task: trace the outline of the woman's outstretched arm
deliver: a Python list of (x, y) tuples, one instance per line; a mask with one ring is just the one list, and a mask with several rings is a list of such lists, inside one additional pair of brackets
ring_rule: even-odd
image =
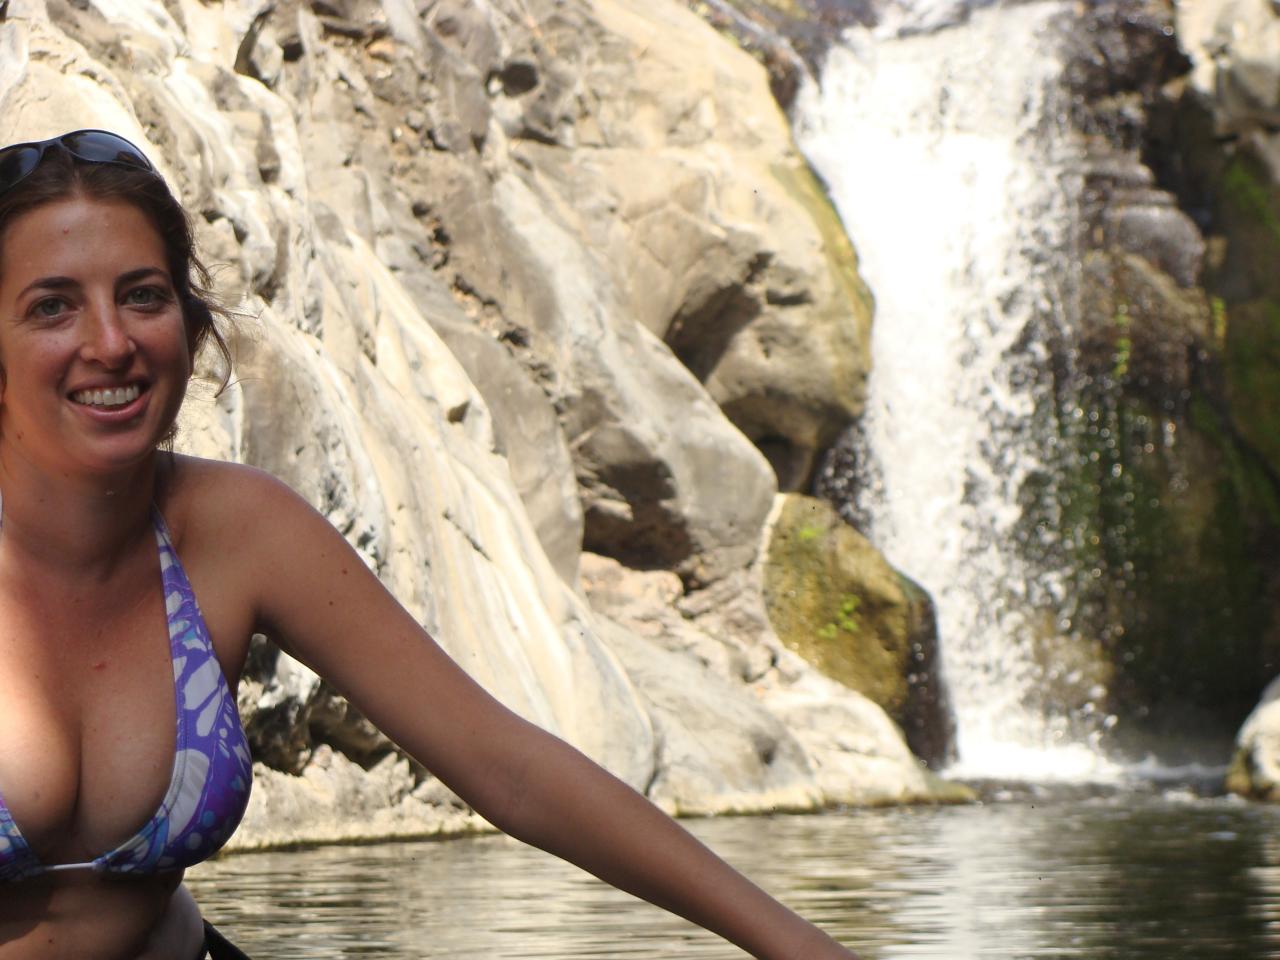
[(519, 785), (495, 825), (516, 837), (571, 861), (606, 881), (714, 931), (762, 960), (789, 960), (854, 957), (817, 928), (790, 911), (736, 871), (638, 793), (559, 740), (517, 719), (530, 730), (516, 735), (514, 747), (528, 758), (519, 769)]
[(849, 960), (854, 954), (763, 892), (635, 791), (563, 741), (508, 711), (459, 668), (394, 599), (329, 523), (277, 480), (237, 467), (233, 486), (243, 486), (235, 500), (254, 505), (242, 518), (250, 583), (260, 628), (340, 690), (377, 726), (497, 828), (582, 867), (611, 884), (680, 915), (730, 940), (761, 960)]

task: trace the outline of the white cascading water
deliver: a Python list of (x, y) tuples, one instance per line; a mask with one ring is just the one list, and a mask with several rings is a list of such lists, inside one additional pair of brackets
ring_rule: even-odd
[(1045, 468), (1048, 428), (1036, 429), (1037, 415), (1051, 409), (1043, 332), (1057, 323), (1061, 289), (1073, 267), (1069, 254), (1078, 184), (1078, 157), (1059, 107), (1062, 66), (1057, 41), (1072, 3), (969, 4), (968, 17), (942, 30), (935, 27), (965, 5), (955, 0), (899, 0), (875, 30), (853, 29), (829, 53), (819, 84), (802, 90), (793, 117), (799, 144), (826, 182), (860, 257), (860, 270), (878, 301), (872, 339), (873, 370), (863, 432), (870, 482), (859, 494), (858, 511), (869, 519), (869, 535), (895, 566), (928, 588), (937, 605), (942, 666), (956, 712), (958, 761), (950, 771), (954, 776), (1023, 779), (1097, 779), (1115, 772), (1089, 743), (1071, 743), (1069, 719), (1033, 706), (1042, 673), (1033, 656), (1034, 609), (1055, 609), (1068, 593), (1066, 571), (1032, 568), (1017, 546), (1025, 480)]

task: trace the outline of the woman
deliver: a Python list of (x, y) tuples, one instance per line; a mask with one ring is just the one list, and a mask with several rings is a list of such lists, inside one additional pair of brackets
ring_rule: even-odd
[(41, 960), (58, 957), (164, 960), (240, 955), (205, 924), (182, 883), (183, 869), (212, 855), (235, 827), (248, 800), (250, 766), (233, 696), (253, 632), (264, 632), (335, 685), (370, 719), (493, 824), (720, 934), (761, 958), (846, 958), (853, 955), (745, 880), (649, 803), (572, 748), (504, 709), (454, 664), (387, 592), (335, 529), (284, 485), (258, 470), (165, 453), (198, 349), (207, 341), (223, 351), (184, 213), (141, 150), (105, 131), (77, 131), (51, 140), (0, 149), (0, 694), (0, 960)]

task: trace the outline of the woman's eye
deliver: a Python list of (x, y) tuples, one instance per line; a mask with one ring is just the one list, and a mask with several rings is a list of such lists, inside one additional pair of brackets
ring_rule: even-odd
[(125, 301), (128, 305), (143, 307), (153, 307), (169, 302), (169, 298), (160, 290), (154, 287), (140, 287), (129, 290), (125, 296)]
[(62, 315), (69, 307), (67, 301), (57, 297), (47, 297), (33, 305), (32, 312), (41, 319), (53, 319)]

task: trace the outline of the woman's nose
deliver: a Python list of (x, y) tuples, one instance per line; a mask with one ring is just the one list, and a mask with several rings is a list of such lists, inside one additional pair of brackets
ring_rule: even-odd
[(116, 368), (128, 362), (136, 349), (120, 311), (114, 303), (92, 308), (86, 311), (84, 335), (81, 346), (81, 355), (83, 359), (101, 364), (110, 368)]

